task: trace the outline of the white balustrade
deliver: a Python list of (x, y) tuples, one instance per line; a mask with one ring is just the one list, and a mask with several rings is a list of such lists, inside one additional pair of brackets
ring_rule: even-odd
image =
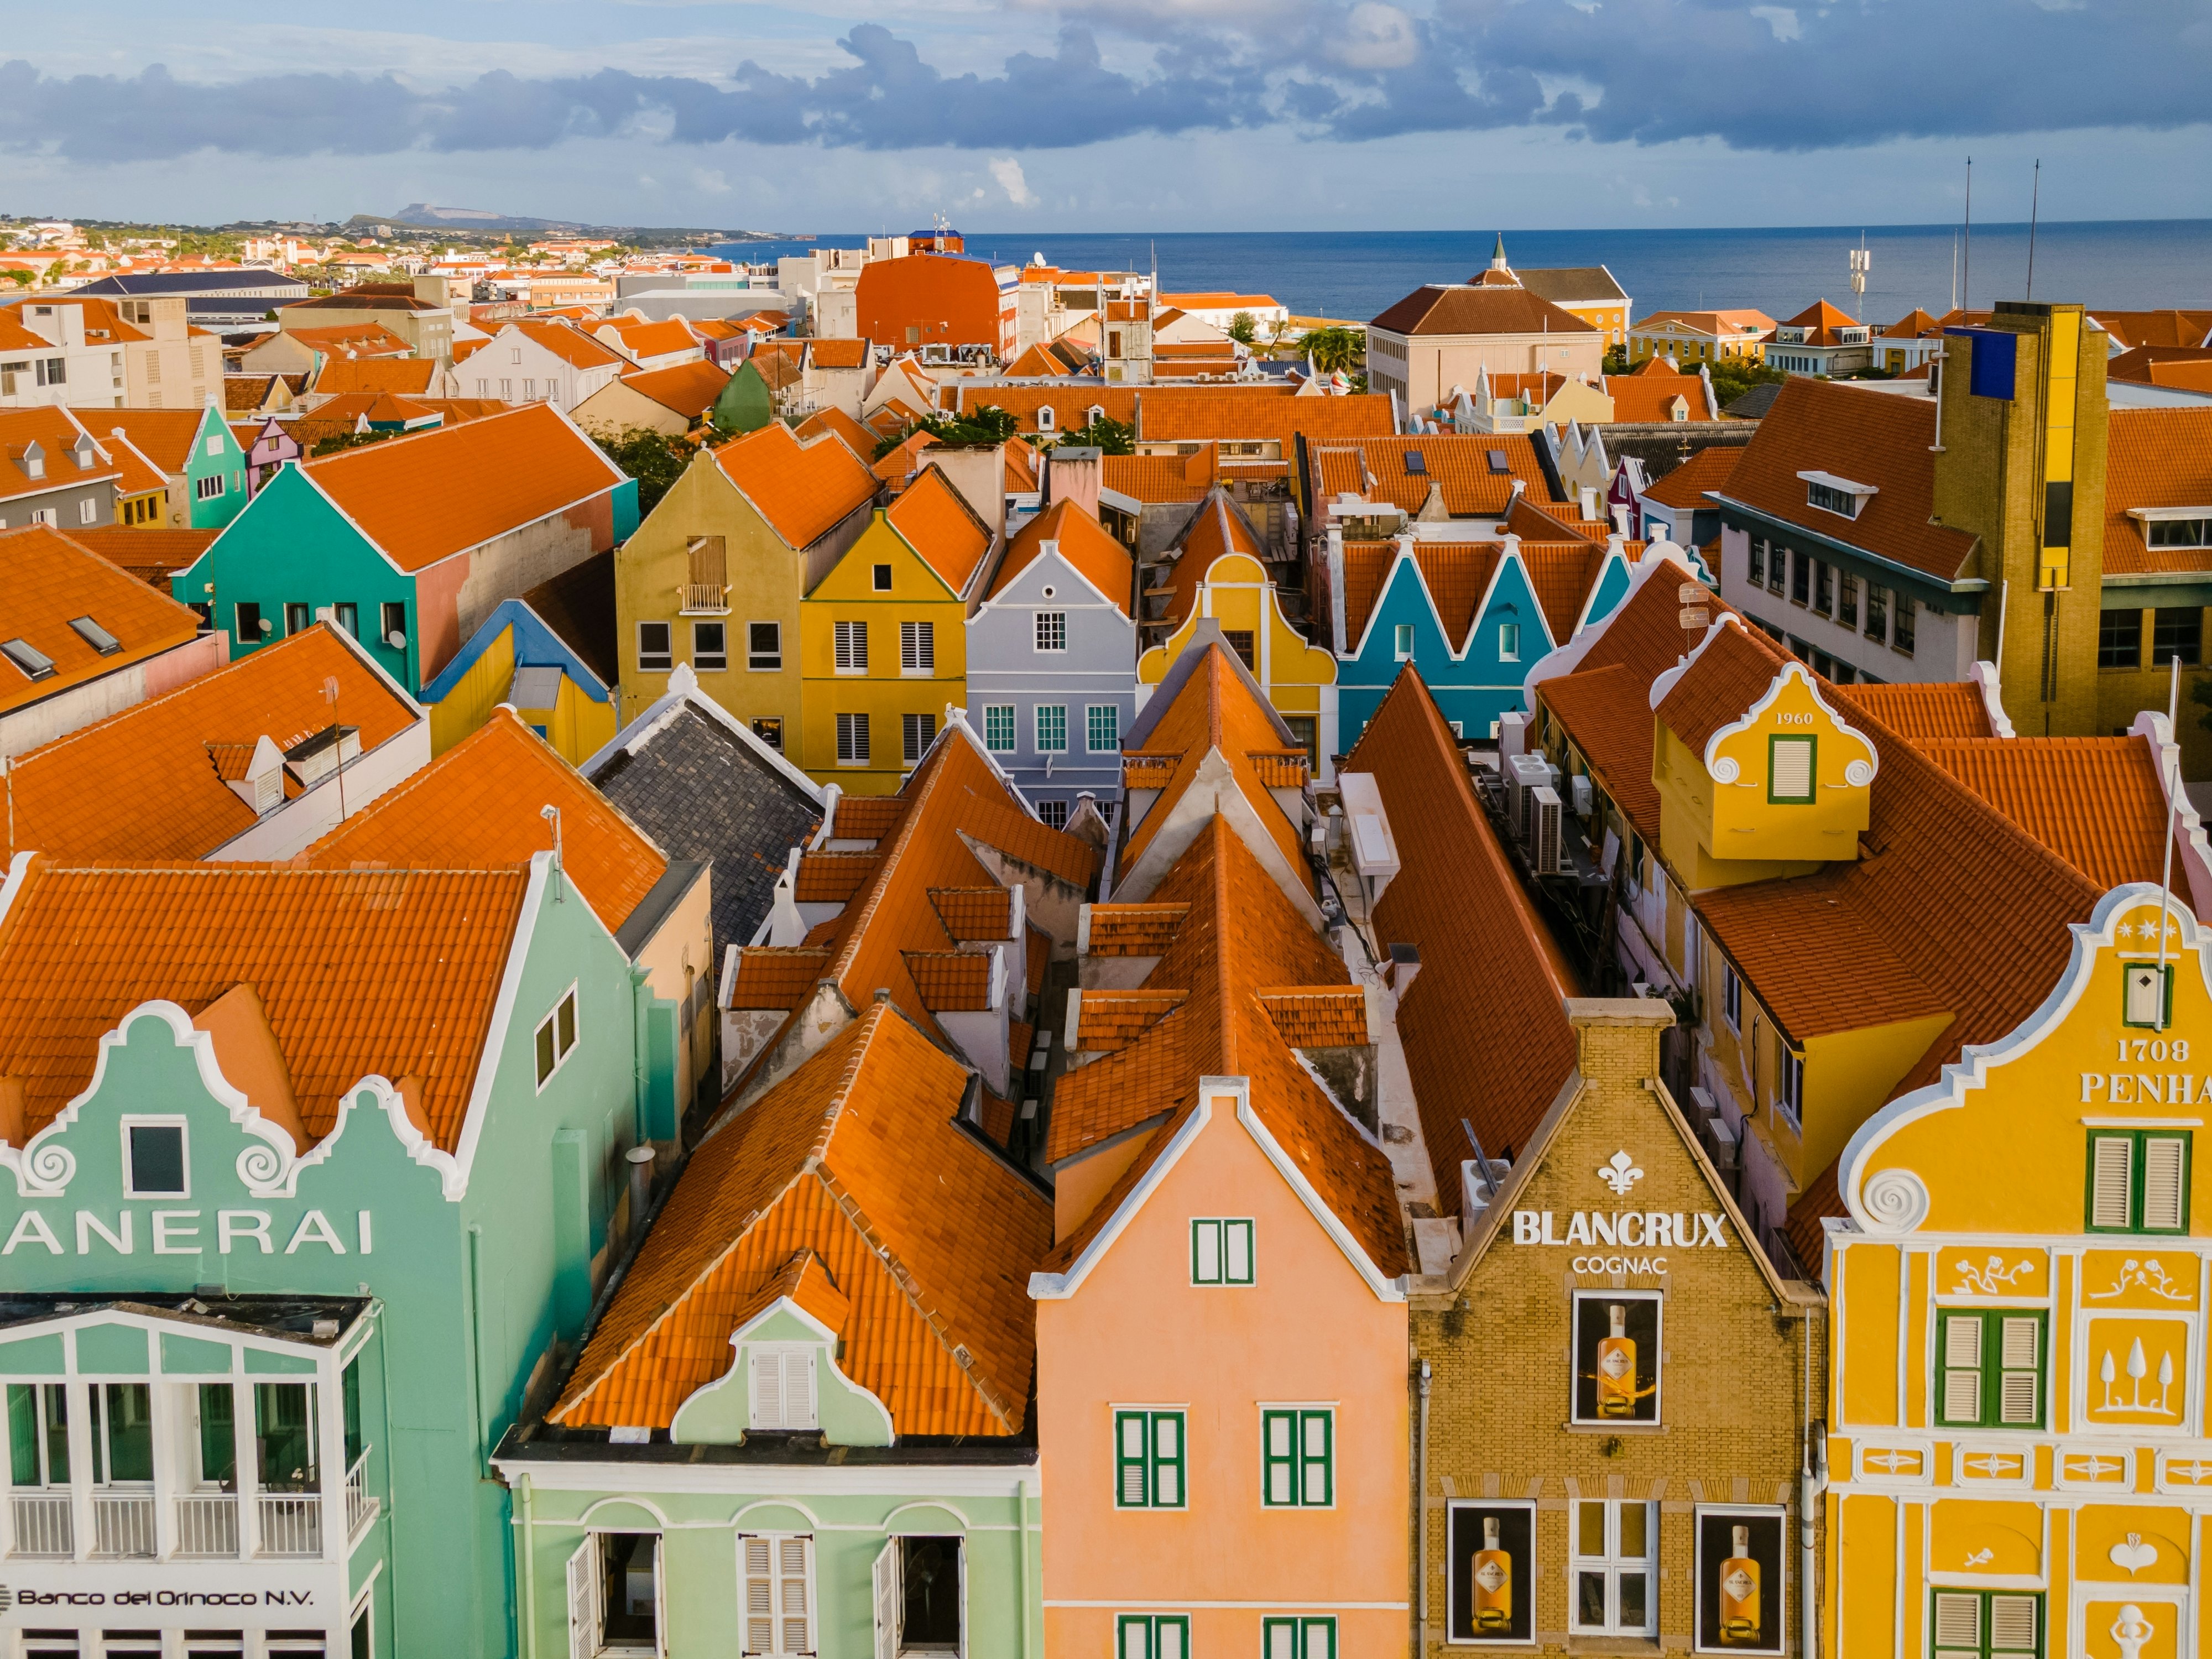
[(201, 1493), (179, 1496), (177, 1499), (177, 1555), (180, 1557), (234, 1558), (239, 1553), (239, 1526), (238, 1499), (231, 1493)]
[(66, 1491), (52, 1492), (19, 1492), (12, 1494), (13, 1554), (21, 1557), (70, 1557), (75, 1553), (71, 1494)]
[(289, 1494), (263, 1493), (258, 1499), (259, 1553), (263, 1557), (317, 1558), (322, 1554), (322, 1497), (317, 1493)]

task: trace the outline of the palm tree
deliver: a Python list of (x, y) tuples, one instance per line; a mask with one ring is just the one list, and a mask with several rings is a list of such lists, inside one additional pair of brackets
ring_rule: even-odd
[(1364, 363), (1365, 343), (1364, 329), (1343, 325), (1331, 325), (1308, 331), (1300, 342), (1315, 368), (1322, 373), (1353, 372)]

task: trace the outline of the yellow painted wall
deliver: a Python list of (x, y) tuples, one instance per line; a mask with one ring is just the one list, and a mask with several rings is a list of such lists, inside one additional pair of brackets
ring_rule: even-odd
[(515, 674), (512, 627), (502, 629), (445, 699), (428, 707), (434, 757), (440, 756), (481, 727), (508, 690)]
[[(1716, 860), (1825, 862), (1856, 858), (1856, 837), (1870, 823), (1871, 782), (1878, 759), (1869, 740), (1846, 725), (1819, 696), (1801, 665), (1787, 665), (1769, 702), (1737, 730), (1725, 730), (1710, 745), (1711, 814), (1702, 842)], [(1808, 805), (1774, 800), (1770, 762), (1773, 742), (1808, 737), (1814, 740), (1814, 799)]]
[(1278, 711), (1288, 715), (1314, 716), (1323, 708), (1322, 688), (1336, 684), (1337, 665), (1332, 652), (1310, 644), (1284, 617), (1276, 592), (1261, 562), (1244, 553), (1228, 553), (1215, 558), (1201, 581), (1193, 612), (1164, 644), (1141, 653), (1137, 666), (1139, 684), (1159, 684), (1202, 619), (1211, 617), (1225, 631), (1249, 631), (1255, 636), (1253, 672)]
[[(895, 793), (910, 764), (903, 752), (903, 715), (930, 715), (933, 732), (943, 728), (946, 705), (965, 706), (965, 605), (878, 510), (866, 530), (799, 605), (805, 765), (811, 776), (855, 794)], [(838, 763), (836, 716), (840, 713), (866, 713), (870, 718), (870, 758), (866, 766)], [(901, 623), (924, 622), (933, 624), (934, 672), (925, 674), (902, 672)], [(867, 663), (866, 673), (839, 673), (836, 669), (835, 623), (859, 621), (866, 624)], [(873, 588), (873, 567), (890, 564), (893, 586), (885, 592)]]

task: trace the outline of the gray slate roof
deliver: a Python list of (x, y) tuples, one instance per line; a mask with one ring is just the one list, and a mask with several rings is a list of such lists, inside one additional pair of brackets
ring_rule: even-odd
[(1586, 267), (1547, 268), (1514, 270), (1523, 287), (1542, 298), (1558, 303), (1618, 299), (1625, 301), (1628, 297), (1606, 265)]

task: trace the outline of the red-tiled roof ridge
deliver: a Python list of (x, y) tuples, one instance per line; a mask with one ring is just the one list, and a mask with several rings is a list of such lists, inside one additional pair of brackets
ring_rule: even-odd
[(1723, 727), (1743, 719), (1795, 663), (1810, 684), (1811, 672), (1761, 633), (1746, 627), (1735, 612), (1721, 611), (1680, 671), (1654, 681), (1651, 695), (1655, 713), (1685, 745), (1703, 757), (1711, 738)]
[(1992, 726), (1988, 700), (1981, 686), (1971, 681), (1856, 683), (1840, 690), (1853, 704), (1873, 714), (1907, 740), (1923, 744), (1932, 739), (2009, 738), (2009, 731), (2000, 732)]
[(1128, 553), (1092, 512), (1065, 496), (1029, 521), (1014, 538), (990, 583), (988, 597), (994, 598), (1040, 556), (1045, 542), (1055, 543), (1060, 556), (1126, 617), (1129, 614), (1135, 567)]
[(964, 595), (994, 542), (994, 533), (934, 462), (925, 466), (886, 511), (886, 520), (955, 595)]
[(805, 444), (781, 422), (772, 422), (712, 450), (717, 465), (783, 541), (795, 550), (804, 550), (873, 498), (878, 481), (842, 438), (826, 433)]

